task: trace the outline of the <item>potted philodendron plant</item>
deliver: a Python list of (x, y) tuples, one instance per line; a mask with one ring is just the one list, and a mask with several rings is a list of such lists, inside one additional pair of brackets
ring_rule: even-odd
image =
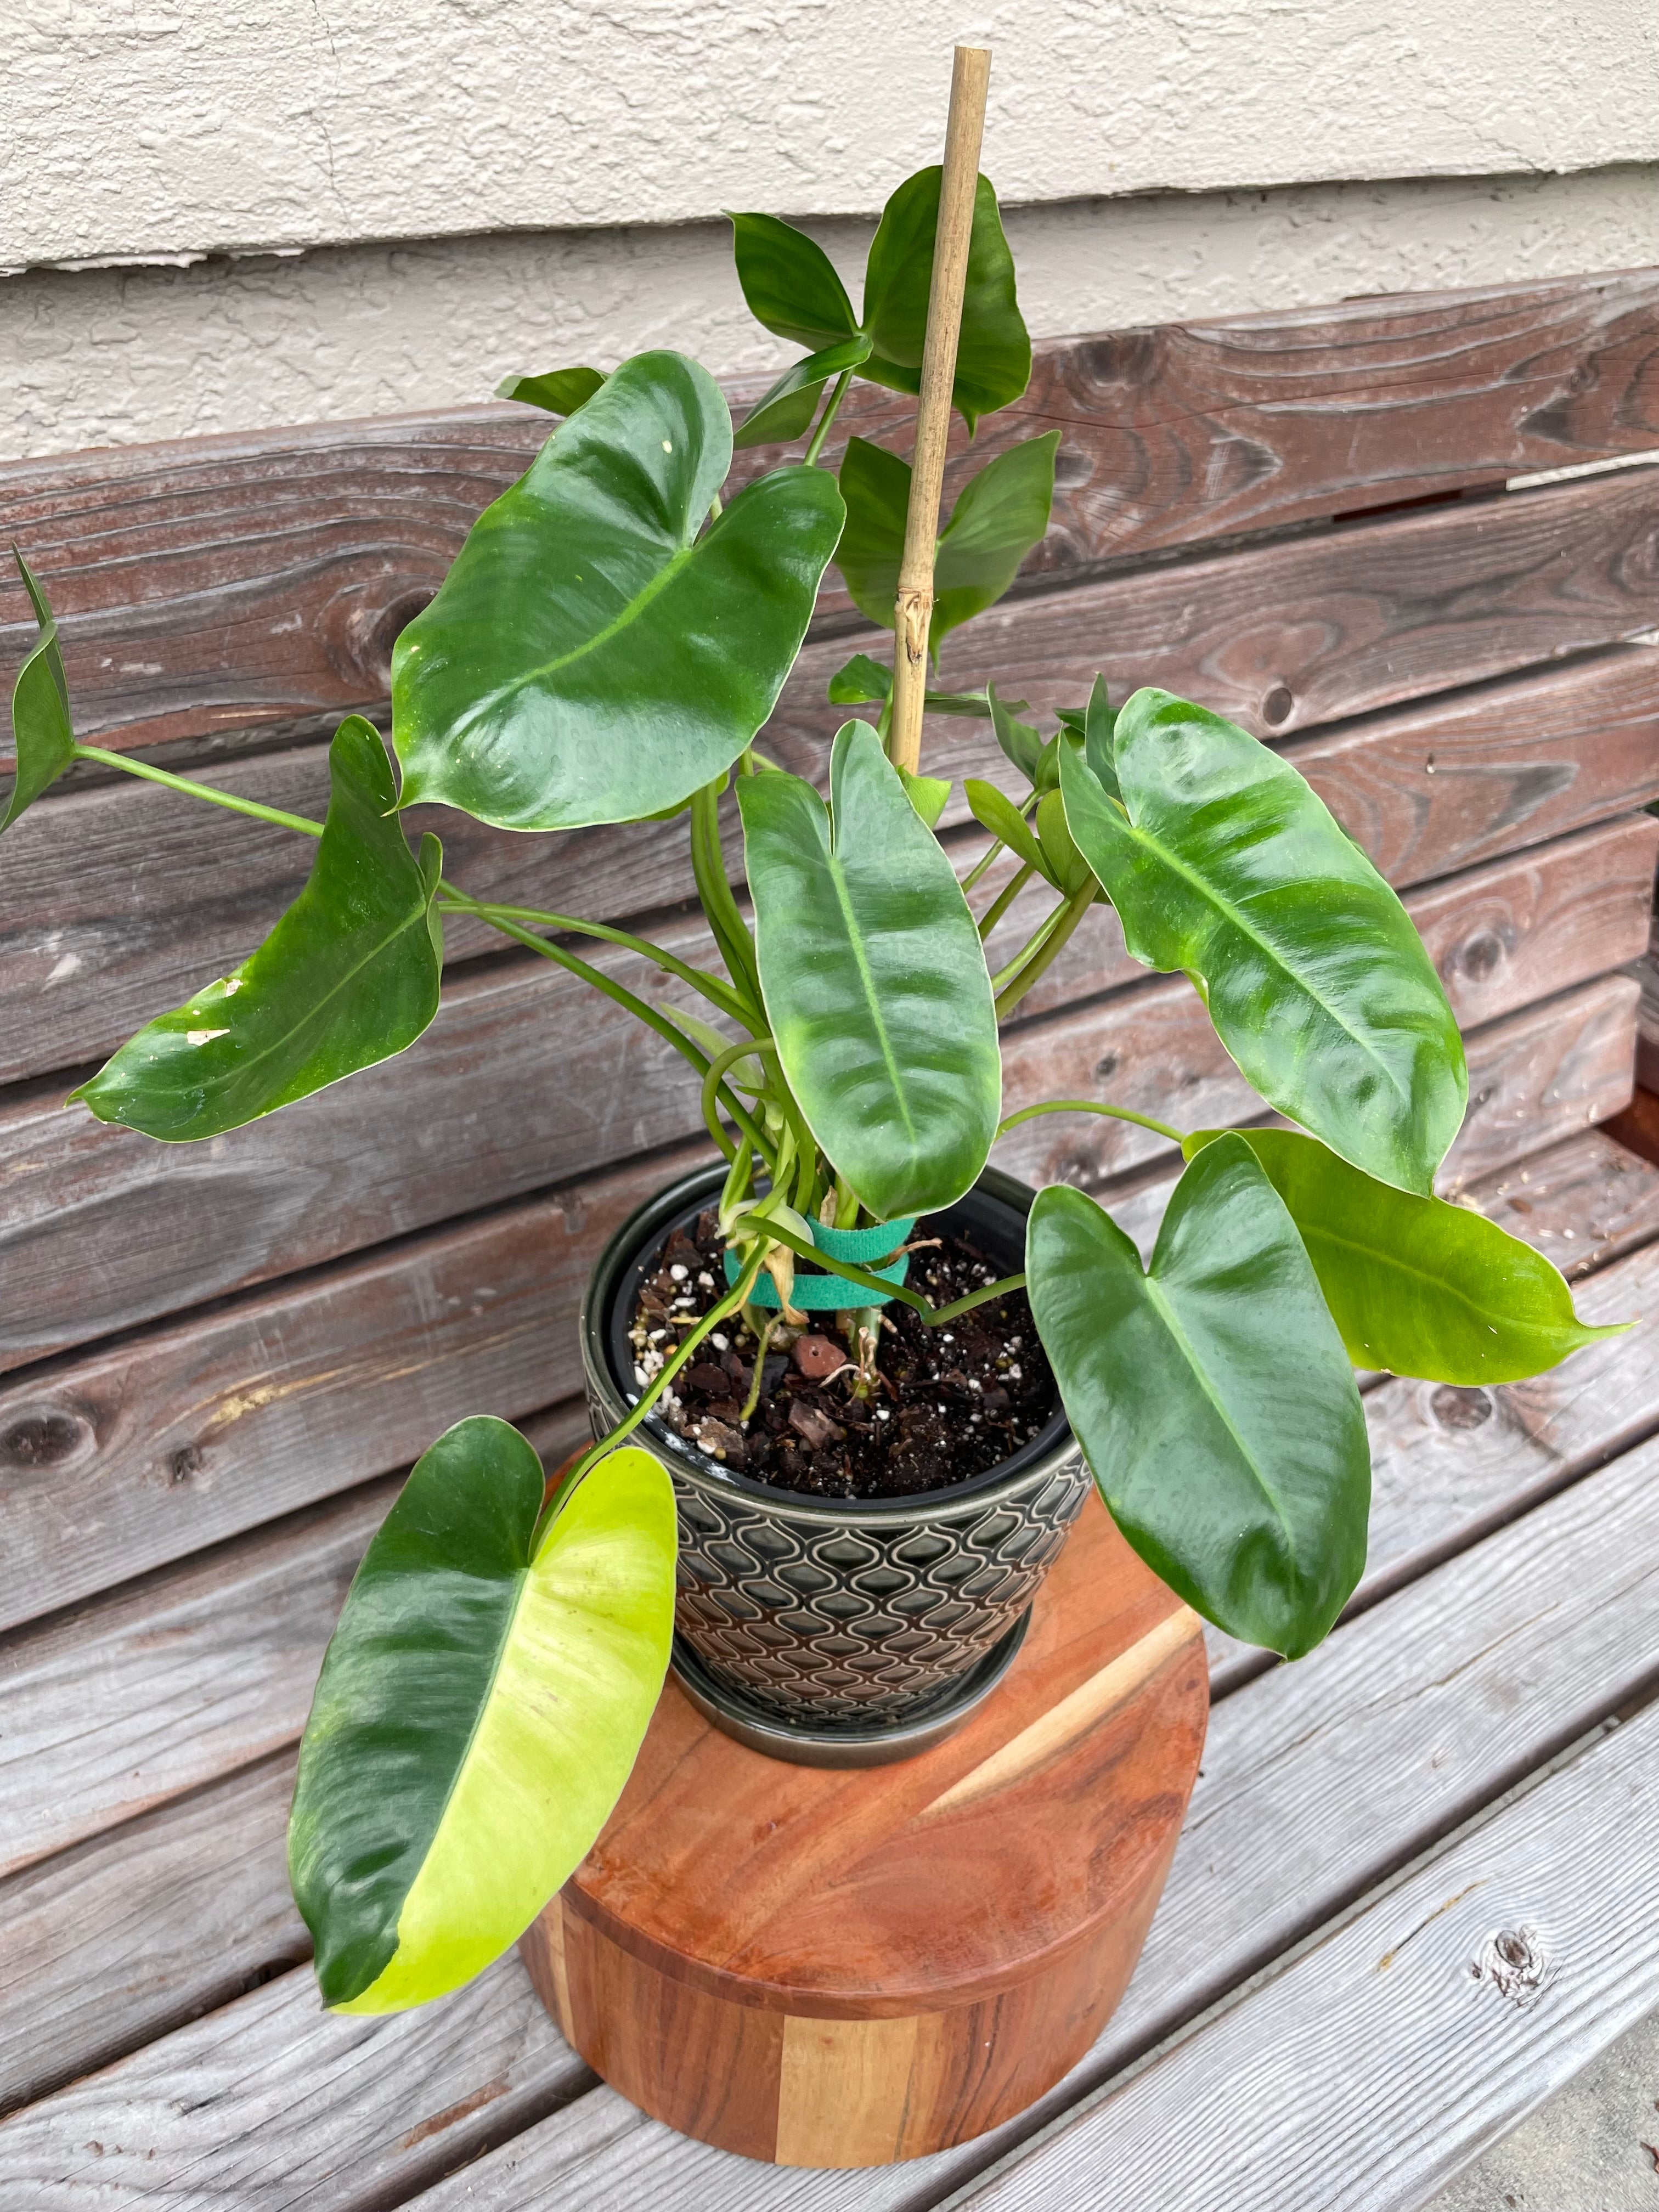
[[(738, 276), (760, 322), (808, 349), (736, 431), (713, 377), (671, 350), (514, 382), (512, 393), (563, 416), (523, 477), (482, 514), (435, 598), (397, 641), (390, 740), (355, 716), (333, 738), (326, 819), (299, 819), (76, 740), (54, 621), (25, 568), (41, 632), (13, 695), (18, 766), (5, 828), (72, 763), (95, 760), (314, 838), (310, 879), (250, 959), (141, 1030), (75, 1094), (93, 1115), (170, 1143), (216, 1137), (411, 1046), (438, 1013), (445, 921), (479, 921), (604, 992), (682, 1057), (719, 1158), (627, 1224), (595, 1273), (581, 1325), (597, 1442), (552, 1486), (525, 1437), (485, 1413), (452, 1427), (417, 1463), (353, 1582), (323, 1668), (299, 1763), (290, 1865), (325, 1999), (341, 2010), (387, 2011), (453, 1990), (514, 1942), (590, 1848), (628, 1775), (661, 1686), (678, 1618), (682, 1679), (724, 1725), (786, 1755), (859, 1760), (916, 1747), (953, 1723), (1007, 1662), (1033, 1590), (1093, 1480), (1128, 1544), (1208, 1621), (1291, 1658), (1321, 1641), (1357, 1583), (1365, 1555), (1370, 1461), (1354, 1366), (1479, 1385), (1535, 1374), (1593, 1336), (1545, 1259), (1431, 1188), (1467, 1101), (1461, 1039), (1432, 965), (1395, 895), (1293, 768), (1240, 727), (1157, 690), (1112, 702), (1103, 680), (1046, 735), (987, 687), (927, 702), (994, 729), (1013, 786), (966, 785), (988, 846), (937, 836), (950, 787), (915, 772), (921, 684), (951, 631), (997, 600), (1048, 526), (1058, 433), (1014, 441), (971, 474), (937, 533), (937, 471), (950, 404), (973, 426), (1025, 389), (1031, 354), (992, 186), (972, 197), (959, 340), (926, 351), (942, 174), (926, 169), (898, 188), (871, 247), (860, 314), (817, 245), (769, 216), (734, 216)], [(1004, 1103), (998, 1033), (1098, 901), (1145, 966), (1189, 977), (1229, 1054), (1284, 1125), (1221, 1133), (1150, 1123), (1186, 1160), (1149, 1261), (1095, 1199), (1060, 1184), (1033, 1194), (987, 1166), (999, 1133), (1039, 1112), (1139, 1115), (1102, 1098)], [(607, 924), (477, 898), (446, 877), (435, 836), (410, 849), (398, 810), (418, 800), (525, 834), (682, 817), (710, 945), (699, 963)], [(896, 629), (896, 668), (859, 654), (830, 687), (852, 712), (833, 739), (826, 798), (758, 744), (832, 562), (865, 615)], [(820, 459), (851, 382), (922, 394), (928, 487), (896, 453), (854, 437), (836, 474)], [(624, 949), (673, 977), (696, 1010), (641, 997), (576, 949), (584, 939)], [(805, 447), (725, 496), (734, 447)], [(1046, 910), (994, 963), (985, 945), (1036, 892)], [(750, 904), (728, 882), (720, 839), (736, 809)]]

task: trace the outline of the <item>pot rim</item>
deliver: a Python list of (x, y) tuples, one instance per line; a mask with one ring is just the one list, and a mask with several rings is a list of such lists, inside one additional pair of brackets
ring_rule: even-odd
[[(1011, 1457), (959, 1483), (898, 1497), (837, 1499), (814, 1498), (745, 1475), (692, 1450), (681, 1437), (647, 1418), (637, 1435), (648, 1435), (652, 1448), (668, 1458), (678, 1479), (790, 1520), (825, 1528), (846, 1528), (865, 1521), (915, 1523), (976, 1516), (1003, 1499), (1041, 1483), (1075, 1457), (1079, 1449), (1061, 1405), (1044, 1429)], [(718, 1159), (688, 1171), (633, 1211), (607, 1241), (585, 1285), (579, 1323), (583, 1364), (591, 1393), (619, 1420), (629, 1407), (609, 1358), (609, 1322), (616, 1296), (639, 1249), (690, 1204), (719, 1193), (726, 1170)], [(975, 1182), (975, 1191), (1024, 1218), (1036, 1194), (1030, 1187), (999, 1168), (988, 1166)]]

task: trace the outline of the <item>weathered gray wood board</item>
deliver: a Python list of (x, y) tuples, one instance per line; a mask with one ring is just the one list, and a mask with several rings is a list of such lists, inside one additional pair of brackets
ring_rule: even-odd
[(0, 2008), (0, 2113), (27, 2102), (216, 2007), (309, 1956), (310, 1939), (288, 1892), (285, 1840), (295, 1761), (288, 1751), (15, 1875), (0, 1886), (4, 2002)]
[[(1154, 2201), (1166, 2212), (1227, 2203), (1243, 2211), (1316, 2201), (1337, 2212), (1405, 2212), (1517, 2121), (1650, 2008), (1659, 1976), (1659, 1859), (1650, 1844), (1659, 1807), (1659, 1712), (1651, 1706), (1495, 1815), (1147, 2072), (964, 2201), (980, 2212), (1009, 2212), (1063, 2203), (1082, 2212), (1130, 2212)], [(1200, 2132), (1189, 2121), (1200, 2110), (1213, 2122)]]
[(231, 2212), (231, 2208), (305, 2205), (307, 2212), (360, 2212), (395, 2203), (587, 2087), (593, 2078), (560, 2037), (513, 1956), (442, 2003), (384, 2020), (324, 2015), (309, 1970), (302, 1967), (0, 2124), (0, 2200), (42, 2212), (133, 2202), (161, 2203), (170, 2212)]
[[(1053, 575), (1086, 563), (1501, 483), (1514, 474), (1650, 450), (1659, 441), (1651, 368), (1659, 315), (1652, 272), (1638, 270), (1534, 286), (1432, 295), (1060, 341), (1038, 348), (1031, 386), (1018, 406), (989, 421), (972, 456), (954, 425), (948, 498), (980, 457), (1041, 428), (1061, 428), (1067, 447), (1049, 536), (1034, 565)], [(396, 632), (432, 593), (471, 520), (522, 469), (552, 426), (525, 408), (481, 407), (11, 465), (0, 472), (0, 539), (21, 541), (55, 596), (84, 734), (140, 744), (365, 704), (383, 696)], [(843, 415), (832, 459), (847, 434), (902, 437), (911, 411), (904, 398), (860, 384)], [(0, 580), (0, 656), (14, 653), (27, 610), (10, 577)], [(742, 475), (774, 465), (774, 452), (741, 457)]]
[(6, 1723), (0, 1741), (0, 1874), (14, 1870), (296, 1741), (303, 1725), (323, 1649), (362, 1551), (395, 1492), (396, 1483), (374, 1483), (339, 1503), (295, 1516), (236, 1545), (130, 1584), (112, 1598), (12, 1635), (0, 1648), (0, 1695)]

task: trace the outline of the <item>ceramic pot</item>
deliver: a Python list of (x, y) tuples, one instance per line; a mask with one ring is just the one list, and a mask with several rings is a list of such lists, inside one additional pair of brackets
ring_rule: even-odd
[[(670, 1468), (678, 1507), (679, 1553), (674, 1668), (689, 1695), (726, 1731), (775, 1755), (816, 1764), (863, 1765), (913, 1754), (947, 1735), (994, 1687), (1022, 1638), (1031, 1600), (1083, 1504), (1091, 1480), (1057, 1401), (1044, 1430), (1008, 1460), (959, 1484), (904, 1498), (841, 1500), (805, 1496), (723, 1466), (651, 1415), (641, 1436)], [(717, 1162), (684, 1178), (633, 1213), (609, 1243), (589, 1281), (580, 1323), (589, 1406), (596, 1436), (615, 1428), (636, 1392), (629, 1332), (640, 1285), (670, 1234), (718, 1200), (725, 1170)], [(1034, 1194), (1013, 1178), (990, 1168), (962, 1201), (924, 1224), (924, 1233), (960, 1233), (1006, 1273), (1023, 1267), (1025, 1219)]]

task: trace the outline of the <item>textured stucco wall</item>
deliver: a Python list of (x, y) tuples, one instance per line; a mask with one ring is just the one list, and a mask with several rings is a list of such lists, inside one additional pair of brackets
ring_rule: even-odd
[(500, 373), (673, 340), (719, 368), (770, 366), (781, 351), (744, 317), (719, 209), (759, 204), (802, 218), (854, 265), (886, 191), (939, 146), (952, 36), (988, 36), (996, 52), (985, 162), (1011, 210), (1030, 320), (1039, 332), (1617, 265), (1659, 258), (1659, 43), (1650, 0), (1425, 0), (1379, 13), (1373, 0), (1006, 0), (968, 20), (938, 0), (14, 0), (0, 91), (0, 456), (483, 397)]

